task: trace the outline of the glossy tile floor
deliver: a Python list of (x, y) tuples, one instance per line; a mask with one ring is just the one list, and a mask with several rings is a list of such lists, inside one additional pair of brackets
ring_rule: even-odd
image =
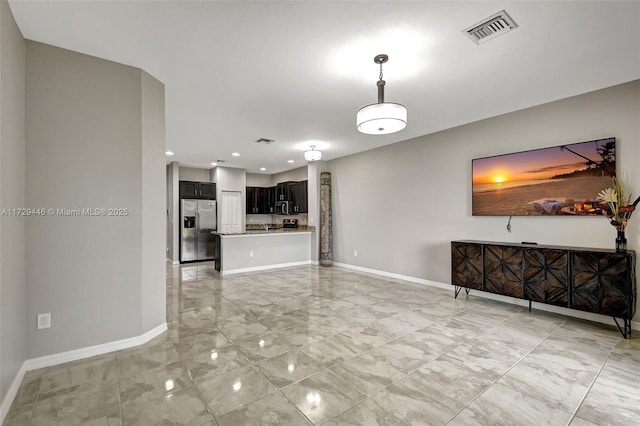
[(621, 425), (640, 424), (640, 339), (623, 340), (614, 328), (485, 300), (477, 296), (453, 298), (453, 289), (446, 290), (367, 275), (338, 268), (305, 267), (219, 279), (209, 265), (168, 266), (167, 295), (168, 332), (143, 346), (28, 373), (4, 424), (13, 425), (286, 425), (543, 425)]

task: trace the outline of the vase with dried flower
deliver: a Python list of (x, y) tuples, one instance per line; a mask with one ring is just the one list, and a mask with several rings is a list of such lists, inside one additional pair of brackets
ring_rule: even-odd
[(617, 230), (616, 245), (616, 251), (623, 252), (627, 250), (627, 241), (625, 235), (625, 230), (633, 212), (640, 201), (640, 196), (633, 203), (631, 202), (632, 194), (627, 191), (626, 187), (621, 179), (617, 177), (612, 177), (612, 187), (605, 189), (598, 194), (597, 199), (601, 201), (602, 212)]

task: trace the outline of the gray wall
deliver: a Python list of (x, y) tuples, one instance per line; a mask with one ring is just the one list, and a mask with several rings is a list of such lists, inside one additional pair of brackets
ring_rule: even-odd
[(250, 173), (246, 173), (246, 186), (268, 187), (272, 186), (272, 176), (267, 174)]
[(212, 182), (210, 169), (199, 168), (180, 166), (179, 169), (179, 176), (180, 180), (188, 181), (203, 182)]
[[(25, 77), (25, 42), (13, 19), (9, 6), (5, 0), (0, 0), (0, 209), (25, 208)], [(26, 301), (25, 221), (24, 217), (18, 217), (1, 215), (0, 220), (0, 402), (3, 401), (11, 384), (25, 359), (26, 344), (25, 339), (26, 332), (25, 315)], [(35, 326), (35, 318), (28, 318), (33, 320), (29, 324)]]
[(81, 217), (63, 216), (31, 217), (27, 219), (27, 255), (30, 266), (27, 272), (27, 318), (35, 318), (37, 313), (50, 312), (52, 316), (52, 329), (37, 331), (32, 326), (27, 329), (27, 357), (31, 358), (137, 336), (164, 322), (154, 304), (162, 302), (165, 290), (164, 269), (164, 224), (164, 133), (159, 129), (164, 119), (159, 116), (162, 106), (142, 104), (161, 101), (160, 88), (138, 69), (35, 42), (27, 42), (27, 194), (26, 205), (70, 209), (95, 208), (127, 208), (128, 216)]
[(165, 114), (164, 85), (144, 71), (140, 71), (141, 81), (142, 160), (142, 179), (141, 184), (142, 206), (142, 318), (141, 331), (145, 332), (165, 322), (166, 318), (165, 261), (166, 234), (162, 232), (165, 222), (167, 202), (164, 183), (166, 179), (165, 156)]
[[(506, 231), (507, 217), (471, 217), (471, 159), (480, 157), (613, 136), (617, 137), (618, 171), (625, 174), (635, 194), (640, 192), (640, 80), (504, 115), (336, 160), (329, 162), (333, 185), (334, 261), (446, 283), (450, 283), (450, 240), (473, 239), (513, 242), (532, 241), (547, 244), (613, 248), (615, 236), (614, 228), (602, 217), (513, 217), (511, 234)], [(630, 248), (640, 249), (640, 217), (631, 219), (627, 234)], [(358, 257), (354, 257), (353, 249), (358, 249)]]
[(166, 166), (167, 194), (166, 192), (167, 214), (167, 230), (166, 255), (169, 260), (173, 262), (179, 261), (179, 173), (179, 167), (177, 162), (173, 162)]
[(227, 167), (216, 167), (216, 185), (217, 199), (219, 199), (222, 191), (242, 191), (244, 196), (246, 189), (246, 174), (244, 169), (240, 169)]
[(305, 166), (272, 175), (272, 185), (276, 185), (277, 183), (289, 181), (298, 181), (307, 180), (308, 176), (307, 167), (305, 164)]

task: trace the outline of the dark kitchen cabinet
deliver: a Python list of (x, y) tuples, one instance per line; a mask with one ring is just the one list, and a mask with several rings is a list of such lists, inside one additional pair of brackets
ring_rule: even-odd
[(289, 182), (290, 206), (290, 210), (292, 214), (304, 213), (308, 213), (308, 188), (307, 181), (301, 181), (299, 182)]
[(308, 181), (300, 181), (298, 188), (298, 213), (308, 213)]
[(276, 196), (276, 187), (274, 186), (272, 187), (266, 188), (267, 192), (266, 207), (267, 213), (272, 214), (270, 213), (275, 213), (275, 204), (277, 199)]
[(307, 180), (298, 182), (292, 181), (278, 183), (276, 186), (267, 188), (257, 187), (247, 187), (246, 192), (247, 207), (246, 214), (270, 214), (275, 213), (275, 204), (279, 201), (289, 201), (289, 214), (308, 213), (308, 191)]
[[(452, 283), (455, 287), (456, 296), (463, 287), (468, 291), (474, 289), (577, 310), (612, 316), (625, 338), (631, 333), (631, 321), (635, 314), (637, 291), (635, 275), (636, 254), (632, 251), (618, 252), (614, 250), (473, 241), (452, 241), (451, 248)], [(619, 326), (617, 318), (622, 318), (623, 324)]]
[(246, 214), (271, 214), (275, 213), (275, 204), (277, 199), (276, 194), (276, 187), (271, 187), (267, 188), (263, 187), (254, 187), (248, 186), (246, 189)]
[(179, 193), (181, 199), (186, 198), (198, 198), (198, 193), (199, 183), (197, 182), (179, 181)]
[(290, 199), (290, 183), (293, 183), (291, 182), (281, 182), (276, 185), (276, 201), (289, 201)]
[(268, 198), (269, 190), (268, 188), (258, 187), (246, 187), (246, 214), (269, 214), (269, 202)]
[(215, 183), (200, 183), (199, 186), (199, 198), (206, 199), (215, 199), (216, 197), (216, 187)]
[(184, 181), (179, 181), (179, 193), (181, 199), (209, 199), (214, 200), (216, 197), (216, 189), (215, 183), (200, 182)]
[(246, 195), (246, 214), (253, 214), (257, 213), (257, 203), (256, 196), (257, 190), (256, 192), (257, 187), (246, 187), (245, 193)]

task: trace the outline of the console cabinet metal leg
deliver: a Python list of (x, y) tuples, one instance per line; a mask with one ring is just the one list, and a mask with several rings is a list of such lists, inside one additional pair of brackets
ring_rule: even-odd
[(490, 242), (465, 240), (451, 242), (452, 283), (456, 299), (463, 287), (467, 294), (472, 289), (528, 300), (530, 309), (531, 301), (611, 316), (625, 339), (631, 335), (631, 321), (635, 313), (637, 290), (635, 276), (636, 255), (632, 250), (621, 253), (612, 250)]

